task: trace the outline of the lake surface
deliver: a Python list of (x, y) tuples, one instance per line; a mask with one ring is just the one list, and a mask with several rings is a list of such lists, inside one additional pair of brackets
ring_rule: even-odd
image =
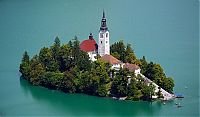
[[(97, 1), (91, 0), (42, 0), (32, 0), (27, 1), (23, 0), (0, 0), (0, 90), (0, 116), (26, 116), (31, 115), (35, 116), (39, 115), (44, 116), (44, 115), (77, 116), (199, 116), (199, 27), (199, 0), (116, 0), (101, 0)], [(102, 15), (103, 8), (106, 12), (107, 24), (110, 31), (110, 38), (111, 44), (119, 40), (123, 40), (127, 43), (131, 43), (137, 55), (140, 59), (144, 54), (148, 61), (160, 63), (163, 67), (167, 76), (172, 76), (175, 81), (175, 85), (174, 92), (183, 94), (185, 98), (181, 100), (175, 100), (167, 102), (164, 106), (162, 102), (148, 102), (142, 101), (134, 102), (113, 100), (109, 98), (102, 98), (80, 94), (67, 94), (57, 91), (52, 91), (45, 88), (33, 86), (24, 80), (20, 80), (19, 66), (23, 52), (26, 50), (31, 56), (35, 54), (44, 46), (50, 46), (53, 42), (56, 36), (60, 37), (62, 43), (66, 43), (76, 35), (81, 41), (88, 38), (90, 32), (92, 32), (96, 41)], [(180, 102), (183, 107), (177, 108), (175, 103)]]

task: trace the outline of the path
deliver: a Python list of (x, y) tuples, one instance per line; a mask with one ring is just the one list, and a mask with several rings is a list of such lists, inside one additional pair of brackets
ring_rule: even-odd
[[(171, 94), (162, 88), (160, 88), (161, 92), (162, 93), (164, 97), (163, 100), (170, 100), (176, 97), (172, 94)], [(155, 92), (157, 93), (159, 90), (159, 86), (155, 83), (146, 77), (142, 74), (140, 72), (140, 74), (144, 79), (144, 81), (148, 83), (152, 83), (155, 87)], [(157, 98), (157, 96), (152, 96), (155, 98)]]

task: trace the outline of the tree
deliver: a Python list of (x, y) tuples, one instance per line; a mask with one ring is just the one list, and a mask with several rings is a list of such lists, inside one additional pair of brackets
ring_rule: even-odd
[(72, 51), (72, 55), (74, 62), (75, 65), (78, 63), (80, 55), (80, 50), (81, 52), (79, 44), (80, 44), (80, 43), (77, 38), (76, 35), (73, 40), (74, 40), (73, 43)]
[(63, 84), (62, 87), (63, 85), (63, 90), (64, 92), (68, 92), (72, 93), (76, 92), (76, 88), (75, 81), (74, 83), (75, 78), (73, 74), (73, 71), (71, 70), (68, 72), (67, 70), (64, 74), (64, 82), (61, 84)]
[(29, 63), (29, 56), (27, 51), (25, 51), (23, 55), (22, 62), (22, 63), (26, 62)]
[(20, 70), (19, 71), (21, 72), (22, 76), (22, 78), (26, 78), (24, 79), (28, 80), (30, 79), (30, 70), (31, 72), (30, 64), (27, 62), (22, 62), (20, 65)]
[(89, 57), (87, 53), (83, 51), (80, 51), (79, 54), (79, 59), (77, 65), (80, 70), (90, 70), (91, 68), (91, 60), (89, 60)]
[(113, 44), (112, 44), (110, 48), (111, 54), (116, 54), (113, 56), (118, 55), (119, 55), (119, 59), (124, 62), (125, 62), (125, 55), (126, 57), (125, 53), (126, 55), (125, 50), (126, 48), (123, 41), (122, 40), (118, 42), (116, 42)]
[(147, 65), (146, 70), (147, 71), (143, 74), (151, 80), (155, 79), (152, 77), (154, 77), (153, 74), (155, 74), (153, 70), (153, 66), (154, 66), (153, 62), (151, 62)]
[(45, 73), (45, 69), (38, 59), (38, 56), (34, 56), (31, 60), (30, 69), (31, 69), (30, 74), (30, 82), (34, 85), (40, 85), (40, 81), (41, 83), (40, 79), (43, 75)]
[(120, 68), (119, 73), (118, 72), (113, 80), (111, 87), (111, 95), (118, 97), (123, 97), (127, 95), (128, 87), (127, 89), (128, 80), (127, 75), (128, 77), (129, 73), (127, 69), (121, 69)]
[(167, 77), (169, 78), (164, 78), (164, 79), (161, 86), (163, 86), (161, 87), (170, 93), (173, 93), (174, 81), (171, 77)]
[(98, 93), (96, 93), (98, 88), (99, 80), (100, 79), (96, 76), (92, 76), (94, 75), (92, 74), (91, 73), (87, 71), (83, 71), (83, 72), (79, 74), (79, 79), (78, 88), (79, 92), (82, 92), (86, 94), (92, 95), (96, 95)]
[(110, 67), (109, 63), (99, 60), (98, 60), (94, 62), (93, 61), (92, 67), (90, 72), (91, 76), (91, 87), (94, 89), (95, 95), (102, 96), (100, 97), (108, 96), (108, 93), (110, 89), (110, 80), (109, 75)]
[(58, 36), (55, 38), (54, 44), (56, 47), (60, 47), (60, 40)]
[(48, 71), (58, 71), (59, 67), (57, 60), (56, 62), (52, 55), (52, 53), (50, 49), (45, 47), (41, 49), (39, 55), (39, 59), (46, 69)]
[(149, 85), (145, 84), (143, 84), (142, 89), (143, 90), (141, 90), (143, 95), (142, 98), (144, 100), (151, 100), (152, 99), (152, 95), (154, 95), (155, 88), (153, 84), (151, 82)]
[(109, 63), (99, 60), (96, 61), (92, 64), (91, 73), (92, 74), (95, 76), (98, 76), (101, 84), (106, 84), (110, 82), (109, 74), (111, 69), (111, 65), (110, 67)]
[(115, 52), (111, 53), (112, 56), (118, 59), (120, 59), (120, 57), (119, 53)]
[(30, 70), (31, 72), (30, 65), (29, 56), (26, 50), (23, 55), (22, 62), (20, 65), (20, 70), (18, 70), (22, 73), (22, 77), (28, 80), (29, 80), (30, 76)]
[(142, 75), (143, 74), (145, 74), (147, 70), (148, 62), (147, 63), (146, 59), (144, 55), (141, 60), (140, 58), (141, 65), (140, 66)]
[(108, 87), (107, 89), (106, 85), (99, 85), (97, 91), (97, 95), (103, 97), (107, 96), (108, 94)]
[(142, 94), (140, 90), (138, 89), (137, 84), (137, 80), (136, 82), (135, 78), (131, 78), (130, 84), (128, 86), (128, 94), (127, 92), (128, 99), (133, 100), (139, 100), (141, 98)]
[(60, 71), (63, 72), (70, 69), (73, 65), (74, 67), (72, 60), (72, 50), (69, 46), (65, 44), (66, 45), (63, 45), (60, 47), (59, 56), (60, 67), (59, 68)]
[(131, 44), (127, 44), (126, 50), (125, 53), (125, 62), (132, 63), (132, 64), (135, 63), (136, 59), (136, 57), (131, 47)]
[(54, 43), (52, 47), (51, 45), (52, 56), (56, 62), (60, 61), (58, 60), (59, 58), (60, 44), (60, 39), (57, 37), (59, 36), (57, 36), (54, 41)]
[(45, 72), (44, 74), (40, 79), (41, 82), (40, 83), (41, 85), (50, 89), (58, 90), (62, 90), (62, 89), (64, 85), (62, 84), (64, 81), (64, 74), (59, 72)]

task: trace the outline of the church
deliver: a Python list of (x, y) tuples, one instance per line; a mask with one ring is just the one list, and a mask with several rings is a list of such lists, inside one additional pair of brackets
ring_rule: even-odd
[(95, 61), (97, 60), (97, 54), (101, 56), (101, 57), (105, 55), (110, 55), (110, 51), (109, 36), (109, 32), (108, 28), (106, 24), (105, 12), (103, 10), (103, 16), (101, 22), (101, 27), (100, 27), (98, 44), (96, 42), (94, 38), (93, 37), (92, 33), (90, 33), (89, 38), (89, 39), (82, 41), (80, 45), (80, 49), (88, 53), (88, 54), (90, 58), (90, 60)]
[(101, 58), (100, 59), (109, 63), (112, 65), (111, 68), (117, 70), (119, 70), (121, 68), (126, 68), (132, 71), (135, 71), (136, 75), (140, 73), (140, 67), (134, 64), (124, 63), (119, 60), (111, 55), (110, 54), (110, 37), (108, 28), (106, 22), (105, 12), (103, 10), (103, 15), (101, 20), (101, 24), (98, 36), (98, 45), (94, 39), (92, 33), (90, 33), (89, 38), (86, 40), (82, 41), (80, 45), (80, 49), (88, 53), (89, 56), (91, 61), (95, 61), (97, 60), (97, 56), (98, 54)]

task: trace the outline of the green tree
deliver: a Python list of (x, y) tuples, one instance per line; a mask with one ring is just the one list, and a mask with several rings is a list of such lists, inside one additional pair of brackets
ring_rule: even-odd
[(26, 62), (29, 63), (29, 56), (27, 51), (25, 51), (23, 55), (22, 62), (22, 63)]
[(103, 85), (99, 85), (97, 91), (97, 95), (103, 97), (107, 96), (108, 95), (108, 91), (109, 91), (105, 84)]
[(142, 75), (143, 74), (145, 74), (147, 70), (148, 62), (147, 63), (146, 59), (144, 55), (141, 60), (140, 58), (141, 65), (140, 66)]
[(34, 56), (31, 60), (30, 69), (31, 67), (30, 76), (30, 82), (34, 85), (40, 85), (40, 78), (44, 75), (45, 71), (45, 69), (38, 59), (38, 56)]
[(164, 79), (161, 86), (163, 86), (161, 87), (170, 93), (173, 93), (173, 88), (175, 85), (174, 84), (174, 80), (170, 77), (166, 78), (164, 78)]
[(106, 62), (99, 60), (96, 61), (92, 64), (91, 73), (92, 74), (95, 76), (98, 76), (101, 84), (106, 84), (110, 82), (109, 74), (111, 69), (111, 66)]
[(79, 54), (79, 59), (77, 65), (80, 70), (90, 70), (91, 68), (91, 60), (89, 60), (89, 57), (87, 53), (83, 51), (80, 51)]
[(133, 100), (139, 100), (141, 98), (142, 94), (140, 90), (139, 90), (137, 86), (137, 82), (135, 78), (131, 78), (130, 83), (128, 86), (128, 94), (127, 92), (128, 99)]
[(55, 58), (53, 58), (51, 50), (48, 48), (45, 47), (41, 49), (39, 55), (39, 59), (46, 69), (48, 71), (58, 71), (59, 67), (58, 62), (53, 59)]
[(151, 62), (147, 65), (146, 72), (144, 74), (145, 76), (152, 80), (154, 80), (154, 76), (153, 75), (155, 74), (153, 68), (154, 64), (155, 63)]
[(82, 92), (86, 94), (92, 95), (96, 95), (97, 89), (98, 89), (99, 79), (97, 76), (93, 76), (93, 74), (89, 73), (91, 72), (85, 71), (81, 73), (80, 76), (78, 86), (79, 92)]
[(60, 49), (60, 39), (57, 37), (56, 36), (54, 43), (54, 45), (52, 47), (52, 51), (54, 59), (56, 59), (57, 60)]
[(61, 64), (59, 60), (60, 44), (60, 39), (57, 37), (59, 36), (57, 36), (54, 41), (53, 47), (52, 45), (51, 48), (50, 47), (52, 54), (52, 59), (56, 60), (54, 61), (57, 62), (59, 65), (60, 67)]
[(120, 59), (120, 57), (119, 53), (115, 52), (111, 53), (112, 56), (118, 59)]
[(150, 83), (149, 85), (145, 84), (143, 84), (142, 89), (141, 91), (143, 95), (142, 99), (145, 100), (151, 100), (152, 99), (152, 95), (154, 95), (155, 88), (153, 84)]
[(123, 97), (127, 95), (128, 90), (127, 86), (128, 82), (128, 80), (127, 76), (129, 76), (129, 73), (127, 69), (121, 69), (120, 68), (119, 73), (118, 72), (113, 80), (111, 87), (111, 95), (118, 97)]
[(72, 70), (68, 71), (70, 72), (66, 71), (64, 74), (64, 77), (65, 79), (63, 83), (63, 91), (66, 92), (75, 93), (76, 91), (76, 89), (75, 78)]
[(119, 59), (124, 62), (125, 62), (126, 52), (125, 53), (126, 48), (123, 41), (122, 40), (118, 42), (116, 42), (113, 44), (112, 44), (110, 48), (111, 54), (114, 54), (114, 56), (119, 55)]
[(41, 85), (50, 89), (58, 90), (62, 90), (62, 86), (63, 86), (62, 82), (64, 81), (64, 74), (59, 72), (45, 72), (41, 78), (40, 76), (40, 80), (41, 82), (40, 83)]
[(26, 50), (23, 55), (22, 61), (20, 65), (20, 70), (18, 70), (22, 73), (22, 77), (28, 80), (29, 80), (30, 76), (30, 71), (31, 71), (30, 67), (30, 63), (29, 56)]
[(72, 60), (72, 50), (69, 46), (65, 44), (66, 45), (62, 45), (60, 48), (59, 55), (60, 69), (60, 71), (63, 72), (68, 70), (72, 67), (74, 66)]
[(73, 42), (72, 53), (73, 61), (74, 59), (74, 63), (76, 66), (79, 61), (80, 53), (81, 49), (80, 51), (80, 45), (79, 47), (80, 42), (78, 40), (76, 36), (75, 36), (73, 40), (75, 40)]
[(127, 44), (126, 50), (125, 53), (125, 62), (132, 63), (132, 64), (135, 63), (136, 59), (136, 57), (132, 48), (131, 49), (131, 44)]

